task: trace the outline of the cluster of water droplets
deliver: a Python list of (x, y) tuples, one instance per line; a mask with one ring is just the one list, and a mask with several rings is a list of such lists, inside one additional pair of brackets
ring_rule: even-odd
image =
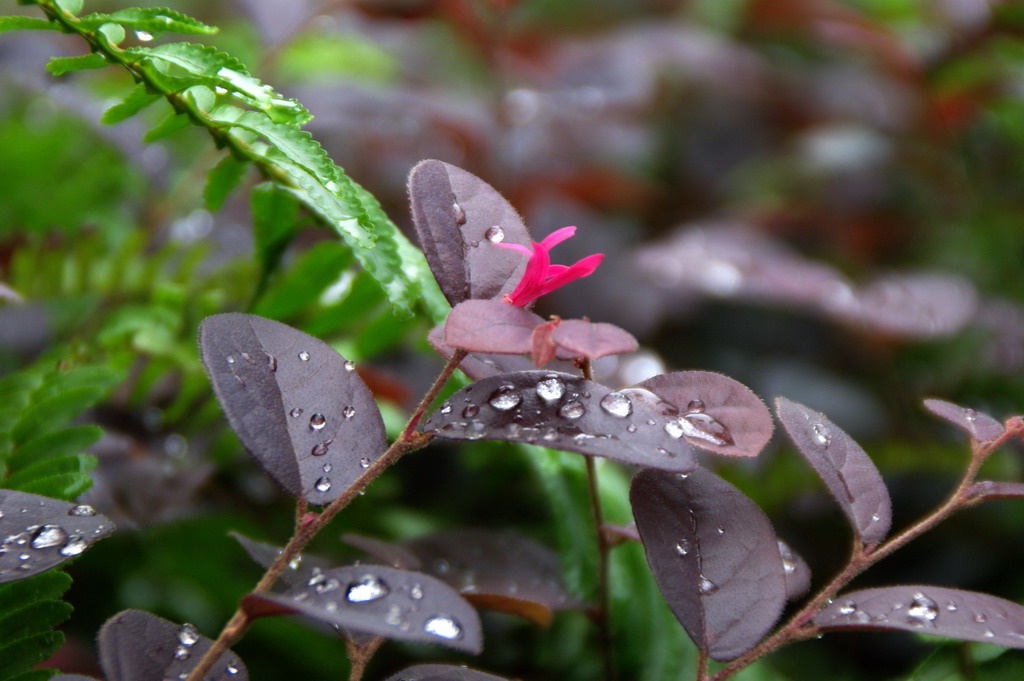
[[(88, 548), (89, 544), (82, 531), (70, 531), (60, 524), (54, 523), (28, 526), (24, 531), (6, 536), (0, 543), (0, 556), (9, 552), (18, 552), (18, 560), (22, 562), (16, 568), (24, 571), (31, 570), (31, 561), (34, 556), (33, 552), (59, 547), (56, 553), (65, 557), (73, 557), (82, 553)], [(67, 516), (74, 518), (92, 517), (98, 514), (92, 506), (81, 504), (68, 509)], [(103, 525), (99, 525), (93, 531), (94, 536), (102, 534), (105, 529)], [(26, 513), (28, 509), (22, 509), (21, 513)], [(0, 518), (4, 517), (0, 510)]]
[(180, 626), (176, 635), (178, 644), (174, 652), (174, 659), (182, 661), (189, 659), (194, 645), (198, 642), (200, 637), (198, 631), (195, 626), (190, 623), (186, 623)]

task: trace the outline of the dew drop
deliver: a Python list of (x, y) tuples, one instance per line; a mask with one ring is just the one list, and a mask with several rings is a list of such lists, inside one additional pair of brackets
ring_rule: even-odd
[(583, 416), (586, 410), (583, 404), (575, 400), (570, 400), (563, 404), (558, 411), (559, 416), (563, 418), (575, 420)]
[(552, 442), (556, 441), (561, 437), (557, 429), (552, 427), (545, 430), (542, 436), (543, 441)]
[(67, 542), (59, 551), (60, 554), (66, 556), (73, 556), (78, 555), (85, 551), (88, 545), (84, 539), (79, 535), (70, 535)]
[(239, 668), (233, 664), (229, 664), (225, 669), (226, 673), (231, 676), (236, 676), (239, 672)]
[(935, 602), (918, 591), (914, 596), (907, 611), (907, 622), (920, 626), (929, 625), (938, 617), (939, 611)]
[(271, 372), (277, 372), (277, 360), (275, 356), (269, 353), (265, 353), (267, 359), (267, 363), (268, 367)]
[(826, 448), (831, 444), (831, 434), (827, 427), (819, 423), (812, 424), (812, 430), (815, 440), (821, 447)]
[(303, 411), (301, 408), (294, 408), (289, 412), (290, 416), (294, 418), (302, 415)]
[(234, 364), (236, 361), (234, 357), (229, 355), (226, 359), (227, 363), (230, 365)]
[(842, 615), (850, 615), (857, 611), (857, 607), (854, 601), (847, 601), (837, 609), (838, 613)]
[(138, 40), (142, 42), (148, 42), (152, 40), (154, 36), (150, 33), (142, 30), (136, 30), (135, 34)]
[(673, 420), (666, 423), (664, 427), (665, 432), (671, 437), (677, 439), (683, 436), (684, 430), (681, 424), (678, 420)]
[(349, 372), (353, 372), (356, 368), (355, 363), (351, 360), (346, 360), (343, 365), (345, 371)]
[(974, 616), (973, 621), (980, 624), (987, 622), (988, 619), (986, 615), (979, 613)]
[(309, 353), (305, 351), (302, 351), (298, 353), (298, 358), (302, 361), (309, 361), (310, 357)]
[[(92, 517), (98, 514), (97, 512), (92, 506), (83, 504), (81, 505), (77, 505), (71, 508), (68, 512), (68, 516), (79, 517)], [(2, 512), (0, 512), (0, 518), (2, 518)]]
[(488, 400), (489, 404), (495, 409), (502, 411), (507, 411), (521, 404), (522, 398), (519, 392), (514, 386), (508, 385), (503, 385), (493, 392)]
[(30, 554), (24, 553), (19, 555), (19, 560), (23, 561), (27, 561), (31, 558)]
[(716, 528), (716, 533), (720, 536), (724, 535), (725, 533), (725, 529), (720, 526)]
[(993, 638), (995, 635), (993, 631), (988, 629), (987, 628), (984, 632), (984, 636), (987, 638)]
[(364, 603), (379, 600), (391, 592), (388, 586), (382, 579), (370, 574), (361, 577), (357, 580), (349, 584), (346, 593), (346, 600), (353, 603)]
[(681, 556), (685, 556), (689, 554), (690, 549), (690, 545), (688, 541), (684, 539), (682, 539), (675, 544), (675, 550), (677, 554)]
[(461, 415), (465, 418), (471, 418), (477, 415), (479, 411), (479, 409), (477, 405), (471, 403), (464, 408)]
[(620, 392), (610, 392), (601, 399), (599, 403), (602, 409), (611, 415), (620, 418), (624, 418), (628, 416), (632, 413), (632, 404), (628, 396)]
[(702, 595), (709, 595), (715, 593), (720, 588), (715, 583), (708, 579), (703, 575), (701, 575), (699, 581), (699, 590)]
[(499, 243), (503, 241), (505, 237), (502, 227), (498, 225), (494, 225), (486, 230), (484, 234), (486, 239), (493, 243)]
[(424, 594), (421, 584), (413, 584), (409, 590), (409, 597), (414, 600), (421, 600)]
[(256, 361), (249, 353), (245, 352), (241, 352), (241, 355), (244, 360), (251, 365), (255, 365)]
[(325, 463), (322, 467), (322, 471), (325, 473), (329, 473), (333, 470), (333, 466), (329, 463)]
[(546, 401), (551, 401), (559, 399), (565, 394), (565, 385), (558, 377), (552, 376), (548, 376), (537, 383), (536, 390), (537, 395)]
[(371, 465), (371, 461), (369, 457), (361, 457), (359, 463), (360, 467), (366, 469)]
[(689, 402), (687, 406), (687, 411), (691, 413), (703, 413), (706, 407), (703, 401), (699, 399), (694, 399)]
[(402, 615), (401, 608), (397, 605), (391, 605), (383, 618), (386, 623), (392, 626), (399, 626), (402, 622)]
[(323, 415), (318, 413), (314, 413), (310, 418), (309, 425), (310, 429), (314, 431), (318, 431), (323, 429), (326, 424), (326, 420)]
[(180, 645), (175, 648), (174, 654), (174, 659), (181, 661), (182, 660), (187, 660), (190, 655), (190, 650), (188, 646)]
[(963, 412), (965, 419), (969, 422), (974, 422), (977, 418), (977, 412), (972, 408), (964, 408)]
[(638, 427), (634, 424), (629, 424), (627, 427), (627, 432), (632, 433), (638, 432), (637, 431)]
[(444, 402), (439, 411), (442, 414), (448, 414), (452, 411), (452, 406), (450, 402)]
[(199, 632), (193, 624), (189, 623), (184, 623), (179, 629), (177, 633), (177, 638), (180, 644), (187, 647), (193, 646), (199, 639)]
[(466, 215), (464, 209), (456, 202), (452, 202), (452, 210), (454, 214), (455, 220), (456, 225), (460, 226), (465, 224), (467, 220)]
[(53, 525), (43, 525), (36, 531), (31, 540), (30, 545), (33, 549), (41, 549), (56, 546), (64, 543), (67, 538), (67, 534), (61, 526)]
[(316, 482), (314, 486), (315, 490), (322, 493), (326, 492), (330, 490), (332, 484), (329, 478), (325, 477), (320, 477)]
[(462, 637), (462, 629), (459, 623), (452, 618), (446, 615), (435, 615), (427, 620), (424, 625), (424, 630), (428, 633), (449, 640), (454, 640)]
[(489, 430), (486, 424), (480, 421), (472, 421), (467, 426), (465, 430), (465, 437), (470, 440), (476, 440), (484, 438), (485, 436), (489, 434)]
[(946, 610), (949, 612), (955, 612), (958, 610), (958, 606), (955, 602), (951, 601), (949, 601), (946, 605)]
[(314, 446), (311, 451), (312, 456), (323, 456), (327, 454), (329, 449), (329, 446), (333, 443), (333, 439), (329, 439)]
[(350, 405), (344, 408), (342, 414), (345, 419), (349, 419), (353, 418), (356, 412), (354, 408)]
[(729, 428), (708, 414), (697, 412), (684, 414), (678, 421), (682, 427), (686, 436), (706, 441), (712, 444), (721, 446), (735, 444)]

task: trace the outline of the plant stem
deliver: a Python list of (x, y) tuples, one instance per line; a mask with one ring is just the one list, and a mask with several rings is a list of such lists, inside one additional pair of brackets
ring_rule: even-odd
[[(338, 497), (319, 514), (305, 512), (306, 504), (305, 499), (299, 499), (295, 531), (286, 545), (250, 593), (254, 594), (269, 590), (287, 567), (316, 535), (321, 530), (377, 477), (407, 453), (422, 448), (433, 438), (432, 434), (415, 432), (415, 426), (465, 356), (465, 351), (456, 351), (446, 364), (409, 419), (399, 438)], [(245, 635), (251, 621), (244, 607), (240, 605), (211, 647), (204, 655), (188, 677), (187, 681), (200, 681), (224, 651)]]
[(752, 649), (711, 676), (707, 681), (722, 681), (764, 656), (786, 644), (816, 636), (819, 630), (811, 623), (815, 615), (844, 587), (861, 573), (908, 543), (936, 526), (954, 513), (976, 503), (968, 494), (981, 466), (991, 453), (1010, 440), (1021, 436), (1024, 431), (1024, 419), (1015, 417), (1008, 420), (1004, 431), (997, 439), (982, 443), (972, 443), (971, 459), (957, 487), (939, 507), (903, 531), (882, 544), (865, 546), (856, 540), (849, 562), (843, 570), (806, 605), (793, 615), (787, 623)]

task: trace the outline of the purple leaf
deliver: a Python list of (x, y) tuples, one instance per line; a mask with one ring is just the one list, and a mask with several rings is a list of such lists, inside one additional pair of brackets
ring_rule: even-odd
[(422, 566), (420, 559), (406, 548), (397, 544), (352, 533), (344, 533), (341, 538), (344, 542), (373, 556), (394, 568), (408, 570), (420, 570)]
[(460, 168), (437, 160), (425, 160), (414, 167), (409, 176), (409, 194), (412, 213), (421, 245), (432, 271), (448, 301), (453, 305), (468, 299), (483, 299), (494, 298), (513, 290), (527, 262), (513, 250), (494, 247), (494, 243), (512, 243), (528, 246), (531, 242), (529, 234), (518, 213), (495, 189), (479, 178)]
[(537, 326), (544, 323), (542, 318), (526, 310), (498, 300), (467, 300), (456, 305), (448, 315), (444, 329), (444, 342), (447, 346), (475, 352), (528, 355), (531, 350), (531, 334)]
[(868, 545), (883, 541), (891, 525), (891, 503), (887, 489), (876, 467), (861, 447), (847, 434), (823, 415), (804, 406), (781, 397), (776, 400), (777, 414), (790, 438), (823, 481), (846, 515), (860, 539)]
[(636, 339), (626, 331), (614, 325), (605, 323), (594, 323), (584, 320), (564, 320), (554, 328), (551, 338), (556, 345), (568, 351), (574, 356), (595, 359), (609, 355), (626, 353), (635, 351), (638, 346)]
[(634, 516), (654, 578), (670, 608), (697, 646), (718, 661), (732, 660), (754, 647), (772, 627), (782, 610), (787, 594), (782, 559), (771, 524), (758, 506), (733, 486), (704, 468), (683, 476), (642, 469), (633, 479), (630, 495)]
[(665, 417), (666, 405), (645, 390), (612, 391), (607, 387), (572, 375), (546, 371), (523, 371), (485, 378), (457, 392), (427, 419), (422, 428), (443, 438), (461, 440), (502, 440), (532, 444), (606, 458), (630, 464), (678, 472), (689, 472), (697, 466), (694, 456), (681, 433), (672, 428), (673, 418)]
[(822, 629), (872, 629), (899, 630), (1024, 649), (1024, 606), (987, 594), (934, 586), (906, 585), (860, 590), (836, 597), (832, 603), (815, 616), (814, 623)]
[(939, 273), (918, 273), (888, 276), (871, 283), (857, 291), (848, 308), (841, 311), (844, 316), (882, 332), (896, 336), (913, 338), (947, 336), (957, 332), (970, 322), (977, 309), (977, 293), (970, 283), (960, 278)]
[(693, 445), (720, 454), (735, 456), (757, 456), (770, 439), (774, 428), (771, 415), (763, 401), (744, 385), (733, 379), (718, 373), (702, 371), (685, 371), (659, 375), (642, 382), (638, 385), (652, 392), (675, 408), (681, 415), (677, 420), (687, 439)]
[(71, 503), (34, 494), (11, 490), (0, 490), (0, 561), (0, 584), (30, 577), (50, 569), (80, 554), (97, 541), (109, 535), (114, 529), (113, 523), (90, 506)]
[(782, 562), (785, 580), (786, 596), (787, 600), (794, 600), (805, 594), (810, 587), (811, 575), (809, 567), (799, 554), (795, 553), (784, 541), (778, 540), (778, 547)]
[[(478, 380), (502, 373), (533, 370), (537, 368), (531, 359), (524, 356), (489, 353), (470, 353), (460, 364), (459, 369), (473, 380)], [(455, 350), (444, 343), (444, 326), (434, 327), (428, 335), (428, 342), (444, 357), (449, 360)], [(556, 371), (572, 371), (574, 367), (571, 363), (557, 361), (547, 368)]]
[(247, 610), (259, 611), (274, 605), (282, 612), (302, 615), (334, 626), (402, 641), (433, 643), (472, 653), (479, 653), (482, 648), (482, 633), (477, 612), (450, 586), (428, 575), (381, 566), (357, 565), (321, 571), (317, 569), (307, 583), (281, 594), (262, 593), (246, 596), (244, 604)]
[[(280, 575), (280, 580), (289, 586), (296, 586), (306, 583), (312, 576), (315, 569), (325, 570), (332, 565), (325, 559), (309, 554), (301, 554), (295, 558)], [(277, 546), (253, 540), (237, 532), (229, 532), (230, 536), (240, 543), (246, 552), (256, 563), (264, 568), (269, 568), (281, 553), (282, 547)]]
[(979, 481), (970, 486), (967, 491), (968, 498), (973, 499), (981, 499), (985, 500), (994, 499), (1007, 499), (1024, 498), (1024, 483), (985, 481)]
[(407, 668), (387, 678), (386, 681), (508, 681), (507, 679), (462, 666), (434, 664), (424, 664)]
[[(192, 624), (179, 625), (140, 610), (126, 610), (109, 619), (100, 630), (98, 641), (101, 665), (108, 681), (161, 681), (186, 677), (212, 645), (212, 640), (201, 636)], [(204, 677), (204, 681), (246, 681), (248, 677), (246, 667), (234, 653), (228, 651), (223, 654)]]
[(925, 399), (923, 403), (926, 409), (933, 414), (965, 431), (974, 440), (981, 442), (994, 440), (1003, 434), (1004, 428), (1002, 424), (992, 417), (969, 408), (964, 407), (938, 399)]
[(325, 505), (340, 496), (387, 447), (383, 421), (369, 390), (354, 370), (354, 365), (323, 342), (287, 325), (252, 315), (229, 313), (206, 318), (199, 329), (202, 359), (226, 417), (243, 444), (279, 484), (290, 493), (316, 505)]

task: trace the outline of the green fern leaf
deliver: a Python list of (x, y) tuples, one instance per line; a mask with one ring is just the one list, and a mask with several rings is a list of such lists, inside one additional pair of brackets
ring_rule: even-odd
[(251, 210), (253, 221), (254, 248), (262, 269), (261, 276), (264, 282), (276, 268), (285, 250), (298, 230), (299, 205), (293, 196), (281, 191), (272, 183), (264, 183), (253, 188), (251, 196)]
[(34, 391), (32, 395), (33, 402), (56, 396), (67, 391), (79, 388), (95, 388), (106, 392), (122, 380), (122, 373), (106, 366), (98, 365), (87, 365), (50, 373)]
[(190, 120), (188, 116), (184, 114), (173, 113), (144, 134), (143, 141), (147, 143), (151, 143), (169, 136), (189, 126)]
[(97, 464), (96, 458), (90, 455), (81, 454), (44, 460), (30, 465), (11, 474), (4, 482), (4, 488), (59, 498), (69, 498), (64, 490), (76, 481), (87, 477)]
[(63, 642), (64, 638), (60, 632), (48, 631), (0, 643), (0, 681), (3, 681), (49, 658), (60, 646)]
[(0, 32), (15, 30), (60, 30), (59, 25), (42, 18), (22, 16), (0, 16)]
[(5, 641), (20, 637), (44, 632), (60, 624), (69, 617), (73, 609), (71, 605), (63, 601), (57, 600), (45, 600), (30, 604), (25, 607), (0, 613), (0, 641)]
[(82, 10), (84, 0), (55, 0), (55, 4), (63, 11), (73, 15), (79, 14)]
[(218, 211), (222, 206), (228, 196), (241, 180), (248, 167), (247, 163), (230, 154), (225, 157), (209, 172), (203, 194), (206, 208), (212, 212)]
[(100, 69), (110, 64), (102, 55), (95, 53), (91, 54), (69, 57), (55, 57), (50, 59), (46, 66), (47, 70), (54, 76), (59, 76), (69, 72), (92, 69)]
[(108, 108), (101, 117), (101, 121), (105, 124), (112, 125), (129, 118), (160, 99), (162, 95), (150, 93), (144, 84), (139, 82), (121, 102)]
[(208, 35), (217, 33), (219, 28), (207, 25), (192, 17), (168, 8), (128, 8), (108, 14), (91, 14), (80, 17), (79, 21), (83, 27), (92, 30), (105, 23), (114, 22), (133, 30), (153, 34), (168, 32), (183, 34), (201, 34)]
[(36, 437), (63, 427), (82, 412), (94, 405), (104, 396), (105, 390), (94, 387), (79, 387), (70, 389), (35, 402), (24, 410), (20, 419), (11, 431), (12, 439), (15, 445), (21, 445)]
[(8, 468), (13, 471), (18, 471), (34, 464), (56, 458), (72, 456), (83, 452), (98, 441), (103, 436), (103, 431), (100, 427), (93, 425), (85, 425), (68, 428), (40, 436), (29, 441), (20, 447), (7, 461)]
[(52, 570), (33, 577), (0, 585), (0, 613), (9, 613), (26, 607), (36, 602), (47, 600), (59, 600), (71, 585), (72, 581), (68, 575), (60, 571)]
[[(237, 116), (232, 116), (230, 120), (221, 119), (227, 126), (245, 129), (262, 137), (285, 158), (305, 170), (319, 182), (328, 186), (339, 179), (339, 171), (316, 140), (307, 132), (289, 125), (275, 123), (257, 112), (247, 111)], [(223, 115), (223, 111), (219, 110), (212, 115), (219, 117)]]

